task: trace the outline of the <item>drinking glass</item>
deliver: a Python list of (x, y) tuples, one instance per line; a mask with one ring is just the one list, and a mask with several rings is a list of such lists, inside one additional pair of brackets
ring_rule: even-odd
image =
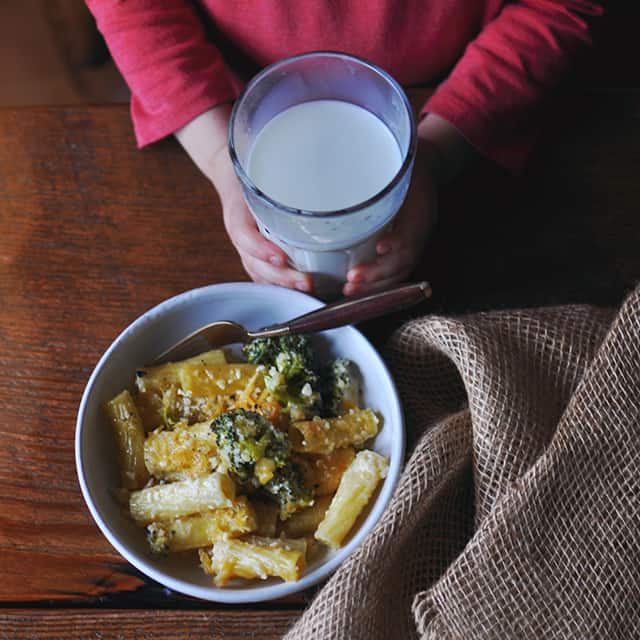
[[(400, 85), (386, 72), (372, 63), (345, 53), (320, 51), (289, 57), (268, 66), (252, 79), (234, 105), (229, 126), (229, 151), (237, 175), (241, 183), (246, 201), (262, 234), (284, 250), (295, 268), (312, 274), (315, 291), (321, 295), (331, 295), (339, 291), (351, 266), (376, 259), (376, 240), (390, 224), (403, 202), (409, 185), (416, 149), (416, 123), (410, 104)], [(339, 100), (364, 108), (377, 117), (392, 133), (400, 150), (402, 161), (399, 169), (389, 184), (363, 202), (335, 211), (320, 212), (294, 208), (276, 201), (257, 187), (249, 176), (248, 165), (253, 144), (261, 129), (273, 118), (286, 109), (299, 104), (317, 100)]]

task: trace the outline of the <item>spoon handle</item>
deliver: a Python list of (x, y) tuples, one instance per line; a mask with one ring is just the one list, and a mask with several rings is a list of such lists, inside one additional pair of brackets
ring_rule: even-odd
[(357, 323), (388, 313), (404, 309), (423, 301), (431, 296), (431, 288), (426, 281), (401, 286), (375, 293), (346, 299), (328, 305), (282, 324), (274, 325), (253, 334), (254, 336), (279, 335), (294, 333), (309, 333)]

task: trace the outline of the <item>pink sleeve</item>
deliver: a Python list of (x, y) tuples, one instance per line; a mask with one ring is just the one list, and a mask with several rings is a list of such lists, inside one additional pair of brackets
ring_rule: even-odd
[(584, 0), (522, 0), (506, 5), (469, 46), (449, 76), (429, 99), (422, 112), (433, 112), (446, 119), (458, 129), (476, 149), (499, 164), (516, 173), (522, 170), (540, 125), (540, 109), (551, 91), (570, 68), (576, 53), (591, 43), (587, 20), (602, 13), (601, 3)]
[(138, 146), (144, 146), (173, 132), (204, 111), (220, 103), (231, 101), (237, 97), (237, 90), (218, 50), (206, 39), (203, 27), (194, 10), (186, 0), (86, 0), (108, 45), (114, 59), (132, 92), (131, 111)]

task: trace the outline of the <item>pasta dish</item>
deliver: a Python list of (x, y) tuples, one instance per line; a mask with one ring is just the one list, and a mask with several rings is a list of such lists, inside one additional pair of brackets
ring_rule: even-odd
[(354, 363), (339, 358), (319, 366), (308, 335), (254, 340), (242, 349), (247, 361), (232, 362), (222, 350), (210, 351), (186, 360), (137, 370), (134, 386), (121, 392), (104, 405), (116, 440), (122, 482), (118, 494), (136, 524), (145, 529), (151, 552), (158, 554), (197, 551), (202, 568), (221, 587), (234, 578), (263, 579), (272, 576), (291, 582), (303, 576), (307, 563), (324, 547), (339, 548), (347, 539), (388, 470), (388, 459), (365, 446), (380, 431), (380, 419), (372, 409), (360, 407), (360, 375)]

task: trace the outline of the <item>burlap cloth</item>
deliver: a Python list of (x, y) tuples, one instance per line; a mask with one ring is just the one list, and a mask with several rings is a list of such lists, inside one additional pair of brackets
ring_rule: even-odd
[(527, 311), (485, 313), (455, 318), (427, 317), (411, 321), (392, 336), (387, 355), (405, 406), (410, 454), (395, 495), (377, 527), (326, 584), (286, 639), (406, 639), (529, 638), (533, 639), (640, 638), (640, 287), (630, 296), (618, 314), (594, 308), (573, 306)]

